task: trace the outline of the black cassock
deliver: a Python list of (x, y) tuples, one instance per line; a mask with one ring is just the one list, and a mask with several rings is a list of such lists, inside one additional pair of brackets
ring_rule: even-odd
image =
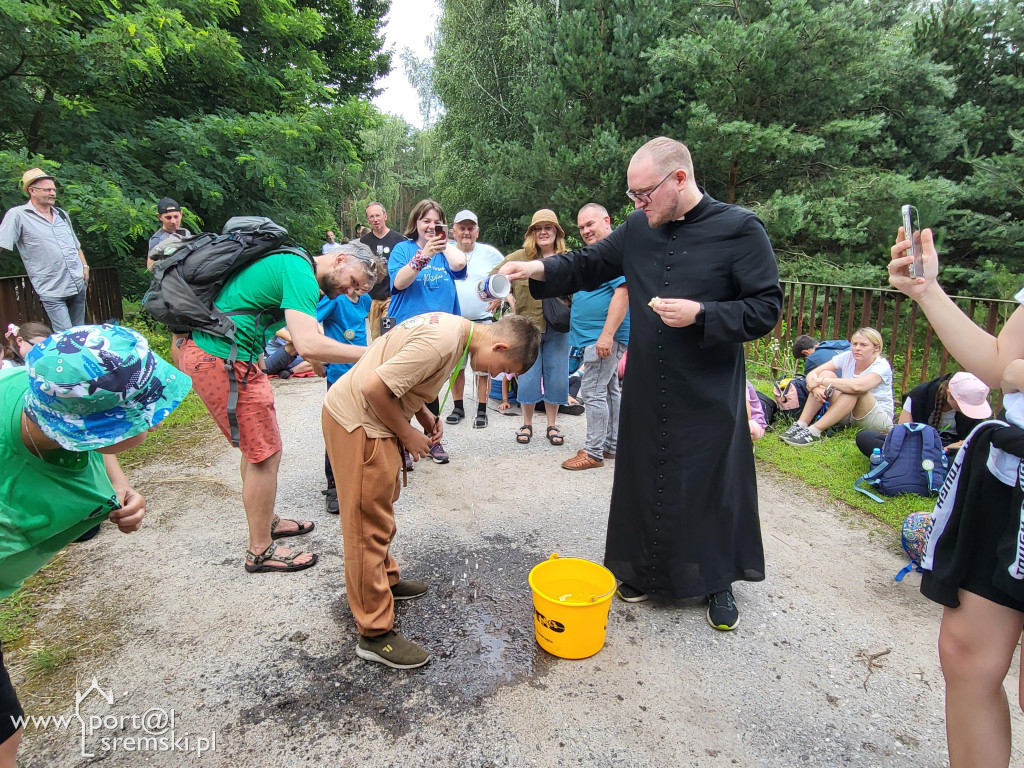
[[(673, 598), (701, 596), (726, 589), (736, 580), (759, 581), (764, 579), (764, 557), (759, 522), (754, 461), (745, 408), (745, 369), (743, 343), (761, 337), (773, 329), (780, 315), (782, 296), (776, 259), (762, 222), (750, 211), (705, 196), (683, 219), (652, 229), (642, 211), (633, 212), (607, 239), (583, 249), (545, 259), (545, 282), (530, 281), (535, 297), (564, 295), (593, 288), (624, 274), (628, 289), (631, 327), (604, 563), (619, 579), (648, 593)], [(703, 324), (678, 329), (667, 326), (647, 303), (654, 297), (698, 300), (706, 307)]]

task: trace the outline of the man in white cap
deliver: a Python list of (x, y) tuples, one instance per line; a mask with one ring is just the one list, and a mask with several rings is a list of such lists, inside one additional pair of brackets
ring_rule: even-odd
[(54, 332), (84, 324), (89, 267), (67, 213), (55, 205), (56, 191), (55, 178), (38, 167), (23, 173), (21, 187), (29, 199), (28, 203), (9, 209), (0, 224), (0, 249), (13, 250), (16, 245), (32, 285), (38, 295)]
[[(402, 234), (387, 227), (387, 211), (381, 203), (374, 201), (366, 206), (365, 211), (371, 230), (359, 238), (361, 242), (369, 247), (386, 271), (390, 255), (394, 247), (406, 239)], [(370, 292), (371, 306), (369, 318), (369, 328), (371, 339), (376, 340), (381, 332), (381, 319), (387, 316), (387, 309), (390, 299), (390, 280), (380, 280)]]
[[(481, 299), (477, 288), (504, 259), (503, 255), (491, 245), (478, 242), (480, 231), (477, 217), (471, 210), (463, 209), (456, 214), (452, 232), (457, 248), (466, 255), (466, 276), (455, 281), (462, 316), (474, 322), (486, 324), (493, 322), (488, 300)], [(473, 423), (474, 429), (487, 427), (487, 415), (486, 411), (490, 378), (486, 372), (476, 372), (478, 410)], [(465, 370), (461, 368), (453, 386), (454, 409), (445, 421), (449, 424), (457, 424), (465, 418), (463, 394), (465, 389)]]

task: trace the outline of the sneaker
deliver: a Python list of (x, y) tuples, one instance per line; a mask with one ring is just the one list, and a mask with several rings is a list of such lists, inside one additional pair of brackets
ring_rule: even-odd
[(430, 447), (429, 453), (433, 461), (438, 464), (447, 464), (449, 461), (449, 454), (445, 451), (440, 443)]
[(414, 470), (414, 463), (413, 459), (411, 455), (408, 451), (403, 450), (403, 458), (406, 472), (410, 472)]
[(606, 460), (615, 460), (616, 456), (616, 452), (605, 450), (603, 452), (603, 458)]
[(821, 440), (821, 435), (816, 436), (810, 432), (807, 428), (800, 427), (800, 431), (792, 435), (787, 432), (779, 438), (784, 442), (793, 446), (806, 446)]
[(559, 414), (573, 415), (574, 416), (582, 415), (585, 411), (584, 405), (577, 403), (578, 404), (566, 405), (559, 405), (558, 410)]
[(802, 430), (807, 428), (795, 422), (793, 422), (791, 426), (785, 431), (779, 435), (781, 440), (787, 436), (793, 436), (797, 434)]
[(604, 466), (604, 461), (592, 458), (585, 450), (579, 450), (577, 455), (563, 462), (561, 466), (565, 469), (570, 470), (583, 470), (593, 468), (599, 468)]
[(395, 601), (415, 599), (422, 596), (428, 592), (428, 586), (425, 582), (409, 579), (402, 579), (390, 588)]
[(357, 644), (356, 653), (359, 658), (380, 663), (396, 669), (411, 669), (420, 667), (428, 663), (431, 657), (426, 650), (392, 630), (380, 636), (374, 637), (360, 636)]
[(339, 506), (337, 492), (337, 488), (329, 488), (321, 492), (325, 496), (326, 512), (329, 514), (339, 514)]
[(708, 623), (714, 628), (721, 631), (729, 631), (735, 629), (739, 622), (739, 614), (731, 588), (709, 595), (709, 603), (706, 615)]
[(646, 601), (650, 598), (647, 594), (636, 588), (623, 582), (617, 587), (617, 594), (620, 599), (626, 602), (637, 603)]

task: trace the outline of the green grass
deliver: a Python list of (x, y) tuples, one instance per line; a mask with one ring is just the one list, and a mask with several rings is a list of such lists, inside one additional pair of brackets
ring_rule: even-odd
[(794, 447), (782, 442), (778, 436), (787, 426), (776, 421), (776, 431), (767, 433), (756, 445), (756, 457), (784, 474), (798, 479), (809, 486), (822, 489), (832, 497), (858, 509), (865, 511), (898, 531), (906, 515), (913, 511), (932, 509), (934, 499), (913, 495), (886, 498), (885, 503), (879, 503), (852, 488), (854, 481), (869, 470), (868, 459), (857, 450), (854, 439), (855, 431), (849, 430), (830, 436), (810, 446)]
[(14, 593), (0, 602), (0, 642), (4, 647), (5, 652), (18, 649), (23, 643), (29, 630), (34, 624), (42, 607), (60, 590), (71, 574), (65, 564), (66, 556), (62, 553), (26, 581), (23, 586)]

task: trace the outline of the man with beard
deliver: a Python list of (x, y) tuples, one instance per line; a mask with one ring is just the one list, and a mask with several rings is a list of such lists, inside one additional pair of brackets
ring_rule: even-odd
[(604, 562), (620, 581), (619, 596), (636, 603), (652, 595), (672, 599), (708, 596), (707, 620), (715, 629), (732, 630), (740, 621), (731, 586), (736, 580), (763, 581), (764, 561), (757, 506), (755, 467), (744, 405), (745, 375), (743, 343), (769, 333), (779, 318), (782, 296), (775, 257), (762, 223), (750, 211), (714, 200), (697, 186), (689, 150), (678, 142), (662, 136), (645, 144), (632, 158), (627, 171), (628, 195), (638, 209), (605, 239), (583, 249), (542, 260), (509, 264), (501, 270), (512, 279), (530, 278), (534, 296), (554, 296), (594, 289), (614, 277), (625, 276), (629, 289), (631, 328), (627, 381), (621, 404), (620, 430)]
[[(282, 519), (273, 514), (282, 449), (271, 384), (256, 363), (265, 341), (286, 325), (298, 354), (305, 359), (329, 363), (351, 363), (357, 361), (366, 347), (340, 343), (321, 334), (316, 320), (321, 291), (331, 299), (343, 293), (354, 299), (369, 291), (379, 275), (372, 253), (363, 245), (354, 241), (313, 259), (315, 267), (299, 254), (291, 252), (273, 253), (239, 271), (228, 280), (215, 301), (215, 306), (226, 313), (235, 313), (237, 357), (233, 370), (238, 383), (236, 410), (239, 448), (241, 452), (242, 500), (249, 527), (249, 544), (244, 563), (248, 572), (295, 571), (310, 567), (317, 562), (317, 555), (277, 547), (275, 539), (306, 534), (314, 529), (313, 522)], [(196, 330), (180, 349), (179, 367), (192, 377), (194, 389), (227, 438), (232, 440), (228, 409), (231, 375), (225, 365), (231, 353), (231, 340)], [(281, 322), (259, 311), (282, 309), (285, 318)]]

